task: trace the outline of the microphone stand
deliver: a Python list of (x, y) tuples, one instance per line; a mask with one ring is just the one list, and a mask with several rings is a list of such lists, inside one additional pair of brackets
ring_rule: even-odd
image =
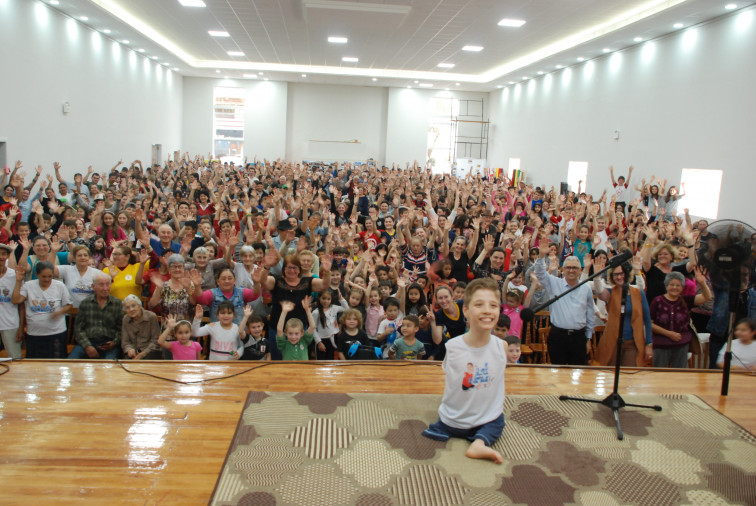
[[(625, 406), (653, 409), (657, 411), (661, 411), (662, 407), (658, 405), (646, 405), (630, 403), (626, 403), (622, 397), (618, 393), (621, 365), (623, 338), (623, 332), (626, 314), (625, 315), (626, 299), (630, 288), (626, 279), (622, 286), (621, 301), (619, 320), (619, 329), (617, 338), (615, 364), (613, 390), (611, 394), (602, 400), (589, 399), (573, 397), (562, 395), (558, 398), (562, 401), (570, 400), (600, 404), (604, 405), (612, 410), (616, 426), (618, 440), (623, 440), (624, 438), (619, 418), (619, 410)], [(604, 336), (605, 339), (611, 336)]]

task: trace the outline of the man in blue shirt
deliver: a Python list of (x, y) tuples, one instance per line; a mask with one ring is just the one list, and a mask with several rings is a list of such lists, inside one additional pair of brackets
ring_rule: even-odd
[[(585, 365), (593, 331), (595, 317), (592, 288), (586, 284), (555, 302), (549, 307), (551, 327), (547, 341), (549, 354), (552, 364), (576, 365)], [(564, 279), (548, 274), (545, 259), (550, 250), (550, 242), (542, 239), (539, 246), (539, 258), (536, 263), (534, 271), (539, 282), (547, 291), (549, 298), (560, 294), (577, 285), (582, 270), (579, 259), (573, 256), (567, 257), (563, 265)]]

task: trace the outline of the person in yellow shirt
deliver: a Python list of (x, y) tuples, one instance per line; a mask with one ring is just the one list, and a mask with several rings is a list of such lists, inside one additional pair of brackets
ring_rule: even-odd
[(136, 261), (136, 256), (130, 247), (124, 246), (119, 246), (114, 249), (110, 259), (106, 260), (107, 267), (102, 271), (111, 276), (112, 281), (111, 288), (111, 295), (123, 301), (127, 295), (134, 295), (141, 298), (142, 286), (136, 282), (142, 277), (144, 271), (149, 269), (149, 253), (144, 249), (140, 250), (138, 261)]

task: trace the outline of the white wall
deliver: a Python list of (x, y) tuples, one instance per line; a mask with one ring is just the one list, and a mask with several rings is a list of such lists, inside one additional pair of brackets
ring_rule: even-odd
[[(90, 163), (98, 172), (108, 170), (122, 157), (125, 164), (139, 158), (149, 165), (152, 144), (162, 144), (164, 155), (180, 147), (181, 101), (182, 85), (181, 76), (166, 69), (39, 2), (24, 0), (2, 0), (0, 4), (0, 58), (3, 74), (0, 84), (0, 138), (7, 139), (8, 164), (20, 158), (29, 174), (38, 163), (51, 171), (53, 161), (61, 162), (63, 175), (69, 178), (76, 172), (84, 172)], [(63, 102), (71, 103), (71, 111), (67, 116), (62, 113)]]
[[(753, 88), (756, 81), (756, 10), (750, 9), (672, 35), (535, 79), (523, 84), (491, 93), (492, 142), (490, 159), (492, 166), (507, 167), (509, 157), (522, 158), (522, 167), (535, 183), (566, 181), (567, 165), (570, 160), (589, 162), (587, 191), (597, 193), (610, 184), (607, 168), (613, 164), (616, 175), (625, 174), (629, 165), (635, 166), (634, 181), (652, 174), (669, 179), (671, 184), (679, 184), (681, 168), (719, 169), (724, 171), (718, 217), (753, 221), (752, 205), (754, 182), (756, 95)], [(620, 130), (620, 140), (612, 140), (612, 131)]]
[(245, 141), (244, 152), (251, 162), (256, 154), (259, 159), (276, 159), (284, 156), (286, 144), (287, 82), (282, 82), (185, 77), (183, 84), (183, 110), (182, 139), (183, 151), (193, 154), (209, 154), (212, 150), (214, 88), (219, 86), (230, 87), (237, 87), (245, 89)]
[(363, 160), (373, 158), (381, 164), (385, 153), (386, 133), (387, 88), (375, 87), (345, 86), (289, 83), (289, 94), (286, 139), (287, 139), (286, 158), (293, 160)]

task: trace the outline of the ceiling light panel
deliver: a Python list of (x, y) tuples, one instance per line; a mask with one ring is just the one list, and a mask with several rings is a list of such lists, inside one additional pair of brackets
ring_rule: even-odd
[(496, 23), (500, 26), (505, 27), (513, 27), (515, 28), (523, 26), (526, 22), (525, 20), (517, 19), (505, 18)]
[(206, 5), (203, 0), (178, 0), (179, 4), (180, 4), (185, 7), (189, 7), (200, 8), (206, 7)]
[(213, 37), (228, 37), (230, 36), (228, 32), (224, 31), (219, 31), (211, 30), (207, 32), (209, 33), (208, 34)]
[(463, 52), (464, 51), (473, 52), (479, 52), (483, 50), (484, 48), (483, 46), (469, 45), (462, 47)]
[(345, 44), (348, 42), (348, 38), (344, 37), (334, 36), (329, 36), (328, 38), (328, 42), (330, 43)]

